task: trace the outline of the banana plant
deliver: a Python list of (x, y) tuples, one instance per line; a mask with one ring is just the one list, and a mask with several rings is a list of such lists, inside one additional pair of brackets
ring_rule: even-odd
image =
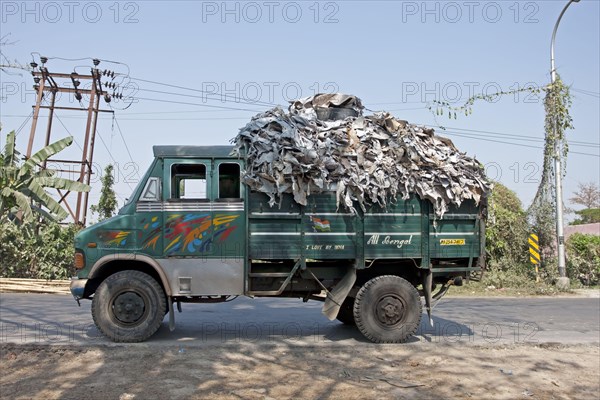
[(7, 214), (11, 217), (23, 222), (32, 222), (39, 216), (53, 220), (61, 221), (69, 215), (64, 209), (45, 189), (61, 189), (77, 192), (86, 192), (90, 190), (90, 186), (77, 181), (56, 177), (56, 171), (49, 169), (42, 169), (38, 166), (73, 143), (73, 137), (67, 137), (50, 144), (34, 154), (22, 164), (19, 160), (20, 153), (15, 149), (15, 139), (16, 135), (13, 130), (7, 136), (6, 145), (3, 153), (0, 157), (0, 216)]

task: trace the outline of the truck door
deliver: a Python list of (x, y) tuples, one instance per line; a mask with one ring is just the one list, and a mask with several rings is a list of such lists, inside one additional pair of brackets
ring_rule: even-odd
[(163, 257), (160, 261), (171, 282), (171, 287), (175, 296), (239, 295), (244, 293), (245, 216), (240, 181), (241, 166), (237, 160), (226, 160), (180, 158), (182, 159), (165, 159), (163, 192), (165, 200), (163, 210)]
[(163, 251), (165, 257), (206, 257), (212, 253), (212, 219), (210, 199), (210, 187), (211, 163), (209, 159), (165, 159), (163, 192), (165, 200), (163, 211), (164, 226), (163, 233)]

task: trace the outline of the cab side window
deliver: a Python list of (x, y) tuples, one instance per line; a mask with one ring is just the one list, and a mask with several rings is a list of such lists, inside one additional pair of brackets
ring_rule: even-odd
[(173, 164), (171, 170), (171, 199), (184, 199), (207, 200), (207, 185), (206, 166), (203, 164)]
[(240, 178), (240, 165), (236, 163), (221, 163), (218, 168), (218, 182), (219, 186), (218, 197), (220, 199), (241, 199)]

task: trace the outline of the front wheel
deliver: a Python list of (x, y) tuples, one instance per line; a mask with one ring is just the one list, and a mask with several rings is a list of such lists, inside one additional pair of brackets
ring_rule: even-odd
[(104, 280), (97, 289), (92, 301), (92, 314), (94, 322), (101, 332), (115, 342), (141, 342), (153, 335), (158, 329), (167, 310), (165, 294), (158, 282), (149, 275), (139, 271), (128, 270), (115, 273)]
[(391, 275), (387, 275), (374, 278), (365, 283), (358, 292), (354, 302), (353, 314), (357, 327), (366, 338), (376, 343), (400, 343), (405, 341), (416, 332), (420, 324), (422, 312), (422, 307), (419, 294), (415, 287), (403, 278)]

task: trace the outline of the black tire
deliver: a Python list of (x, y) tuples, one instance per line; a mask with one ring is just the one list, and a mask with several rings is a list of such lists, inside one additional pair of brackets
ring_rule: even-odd
[(141, 342), (153, 335), (159, 328), (167, 310), (165, 293), (154, 278), (140, 271), (126, 270), (111, 275), (102, 282), (94, 294), (92, 302), (92, 314), (94, 322), (100, 331), (114, 342)]
[(340, 308), (340, 309), (336, 318), (341, 322), (346, 325), (352, 325), (352, 326), (356, 325), (353, 312), (355, 298), (351, 297), (347, 297)]
[(419, 327), (422, 314), (421, 300), (418, 292), (414, 286), (400, 276), (386, 275), (374, 278), (365, 283), (358, 292), (354, 304), (353, 312), (357, 327), (366, 338), (375, 343), (400, 343), (405, 341), (415, 333)]

